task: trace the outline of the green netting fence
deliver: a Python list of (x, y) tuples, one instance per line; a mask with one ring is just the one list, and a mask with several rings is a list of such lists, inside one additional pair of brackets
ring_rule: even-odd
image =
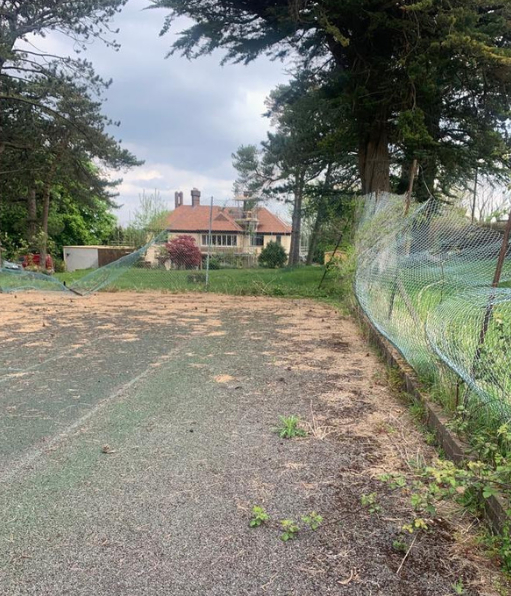
[(197, 260), (184, 253), (172, 260), (165, 248), (170, 234), (166, 231), (154, 233), (152, 238), (145, 246), (103, 267), (89, 271), (79, 271), (67, 274), (49, 275), (24, 271), (0, 270), (0, 292), (20, 292), (26, 290), (71, 292), (84, 296), (100, 291), (140, 291), (189, 292), (210, 292), (254, 296), (323, 297), (337, 296), (340, 292), (334, 275), (329, 276), (322, 282), (324, 269), (320, 266), (310, 267), (297, 266), (274, 269), (259, 267), (256, 254), (240, 254), (235, 248), (213, 247), (208, 270), (206, 270), (206, 257)]
[(506, 287), (511, 280), (511, 261), (508, 248), (503, 265), (499, 287), (491, 287), (503, 241), (502, 232), (472, 224), (462, 209), (434, 200), (421, 204), (411, 204), (407, 212), (405, 197), (387, 193), (366, 197), (357, 232), (357, 264), (355, 286), (356, 296), (362, 308), (377, 329), (393, 343), (423, 379), (435, 380), (443, 363), (463, 381), (459, 405), (502, 420), (511, 416), (511, 290)]
[[(422, 378), (435, 381), (444, 366), (462, 382), (460, 403), (473, 409), (490, 413), (500, 420), (511, 418), (511, 289), (511, 258), (506, 253), (499, 287), (491, 287), (503, 238), (500, 232), (472, 224), (462, 209), (435, 200), (406, 206), (406, 197), (382, 193), (361, 199), (361, 210), (356, 233), (357, 264), (355, 278), (355, 292), (360, 305), (377, 329), (393, 343)], [(205, 291), (243, 295), (334, 297), (339, 296), (340, 288), (335, 273), (330, 273), (322, 284), (323, 271), (322, 267), (298, 267), (273, 270), (254, 267), (253, 255), (241, 255), (231, 250), (216, 251), (207, 272), (195, 262), (187, 263), (185, 254), (178, 262), (171, 262), (164, 248), (169, 236), (166, 231), (157, 234), (142, 248), (104, 267), (66, 279), (37, 273), (0, 270), (0, 290), (7, 293), (28, 290), (59, 291), (87, 295), (98, 291), (155, 290), (174, 292)]]

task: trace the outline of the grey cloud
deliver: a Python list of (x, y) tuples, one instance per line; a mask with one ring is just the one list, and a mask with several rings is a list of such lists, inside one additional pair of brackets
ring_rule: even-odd
[[(283, 64), (260, 59), (248, 66), (236, 65), (220, 66), (221, 52), (191, 62), (177, 55), (165, 59), (174, 35), (158, 37), (166, 10), (141, 10), (148, 4), (147, 0), (131, 0), (113, 24), (121, 30), (117, 38), (122, 47), (118, 53), (97, 42), (91, 45), (86, 54), (98, 73), (107, 79), (113, 78), (113, 84), (107, 92), (104, 110), (112, 119), (121, 121), (121, 126), (112, 130), (113, 134), (140, 158), (147, 161), (138, 180), (136, 170), (129, 174), (130, 183), (123, 186), (118, 201), (126, 206), (118, 212), (122, 221), (127, 221), (127, 208), (132, 209), (138, 200), (138, 191), (159, 189), (170, 196), (176, 187), (187, 191), (189, 186), (201, 185), (205, 192), (224, 198), (230, 190), (235, 176), (230, 157), (240, 144), (259, 143), (264, 138), (270, 122), (261, 116), (264, 109), (262, 101), (274, 86), (286, 80)], [(72, 44), (53, 33), (45, 40), (37, 40), (38, 45), (46, 45), (49, 50), (72, 53)], [(155, 163), (165, 170), (165, 178), (147, 176), (147, 171), (152, 170)], [(188, 24), (184, 21), (174, 26), (174, 32)]]
[[(88, 52), (99, 73), (114, 79), (105, 109), (112, 118), (121, 120), (122, 126), (117, 132), (122, 138), (144, 149), (142, 158), (153, 161), (165, 159), (178, 168), (196, 168), (202, 172), (220, 169), (222, 175), (232, 175), (230, 156), (240, 144), (256, 143), (263, 139), (268, 123), (261, 116), (262, 109), (244, 112), (245, 94), (268, 92), (279, 82), (285, 79), (282, 64), (261, 59), (247, 67), (240, 65), (220, 66), (221, 52), (191, 62), (177, 55), (164, 59), (172, 41), (172, 35), (158, 37), (165, 14), (165, 10), (141, 10), (146, 4), (146, 0), (133, 0), (126, 7), (116, 23), (122, 30), (118, 38), (121, 44), (120, 52), (113, 52), (97, 43)], [(185, 21), (175, 26), (175, 30), (187, 25)]]

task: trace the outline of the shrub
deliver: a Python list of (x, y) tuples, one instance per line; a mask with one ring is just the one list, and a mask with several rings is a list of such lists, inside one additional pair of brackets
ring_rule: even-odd
[(324, 265), (324, 258), (325, 256), (324, 251), (321, 247), (317, 246), (314, 250), (312, 258), (312, 263), (315, 263), (320, 265)]
[[(212, 270), (219, 270), (221, 267), (221, 261), (216, 257), (210, 257), (209, 264), (209, 269)], [(208, 260), (204, 259), (203, 267), (204, 266), (205, 268), (207, 261)]]
[(197, 246), (194, 238), (188, 235), (180, 235), (170, 240), (165, 246), (173, 265), (180, 269), (191, 269), (200, 266), (202, 260), (202, 256), (200, 250)]
[(284, 249), (281, 245), (273, 241), (268, 243), (266, 247), (262, 251), (260, 255), (258, 260), (260, 265), (264, 267), (271, 268), (276, 268), (283, 267), (287, 261), (287, 255)]
[(54, 270), (56, 273), (60, 273), (65, 272), (65, 265), (64, 261), (60, 258), (56, 256), (53, 260), (54, 264)]

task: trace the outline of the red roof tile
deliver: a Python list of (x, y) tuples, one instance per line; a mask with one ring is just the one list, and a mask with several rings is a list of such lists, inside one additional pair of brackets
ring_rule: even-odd
[[(210, 211), (210, 207), (206, 205), (191, 206), (189, 205), (180, 205), (173, 211), (170, 214), (167, 221), (167, 229), (170, 231), (181, 232), (207, 232), (209, 229)], [(213, 212), (212, 231), (217, 232), (243, 232), (243, 228), (234, 220), (241, 217), (241, 213), (239, 209), (233, 208), (222, 208), (217, 206), (213, 206)], [(291, 234), (291, 227), (287, 225), (278, 217), (265, 208), (261, 207), (254, 212), (257, 214), (258, 222), (257, 232), (269, 234)]]
[(292, 229), (291, 226), (287, 225), (277, 216), (264, 207), (262, 207), (257, 209), (258, 226), (257, 231), (260, 233), (287, 234), (291, 234)]
[[(171, 212), (167, 221), (167, 230), (172, 231), (205, 232), (209, 231), (210, 211), (210, 206), (197, 206), (181, 205)], [(226, 210), (222, 211), (219, 206), (213, 206), (213, 215), (212, 230), (216, 232), (241, 232), (242, 228), (235, 222)]]

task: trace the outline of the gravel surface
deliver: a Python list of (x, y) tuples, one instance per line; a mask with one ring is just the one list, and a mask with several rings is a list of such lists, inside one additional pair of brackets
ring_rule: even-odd
[[(411, 461), (434, 457), (403, 406), (387, 386), (384, 370), (351, 321), (327, 306), (307, 301), (159, 294), (101, 294), (86, 300), (29, 294), (0, 297), (2, 307), (0, 340), (5, 347), (0, 356), (0, 512), (0, 594), (8, 596), (221, 595), (454, 595), (453, 583), (462, 581), (465, 594), (499, 594), (494, 586), (500, 575), (475, 548), (470, 520), (453, 516), (432, 520), (430, 531), (419, 535), (400, 570), (404, 554), (393, 547), (403, 524), (414, 518), (407, 494), (395, 492), (377, 479), (382, 472), (412, 473)], [(317, 532), (302, 530), (296, 539), (285, 543), (280, 538), (279, 519), (299, 519), (314, 510), (325, 518)], [(308, 433), (305, 438), (281, 439), (274, 430), (280, 415), (299, 415)], [(249, 528), (250, 512), (255, 504), (265, 507), (272, 521), (257, 528)], [(375, 493), (380, 509), (373, 513), (360, 504), (362, 496)]]

